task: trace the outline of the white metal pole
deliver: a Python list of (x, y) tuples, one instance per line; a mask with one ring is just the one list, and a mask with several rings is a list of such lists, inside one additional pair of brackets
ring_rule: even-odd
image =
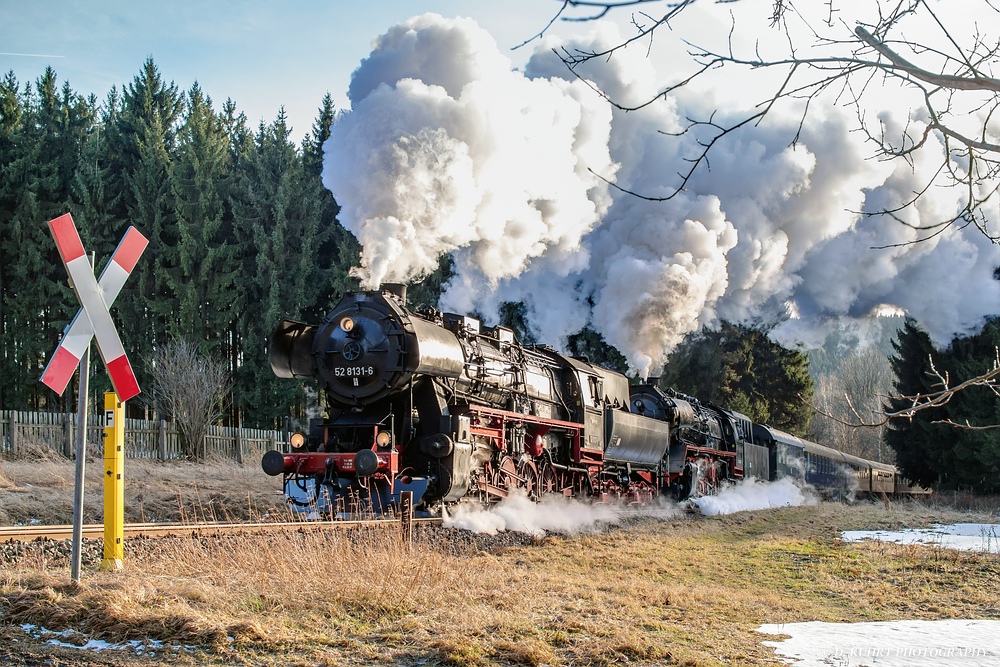
[[(78, 398), (78, 426), (75, 450), (76, 455), (72, 547), (71, 578), (74, 583), (79, 583), (82, 555), (82, 534), (85, 473), (88, 417), (89, 372), (90, 360), (90, 346), (89, 341), (82, 355), (79, 367), (80, 371)], [(90, 253), (90, 261), (92, 268), (94, 264), (94, 253)]]

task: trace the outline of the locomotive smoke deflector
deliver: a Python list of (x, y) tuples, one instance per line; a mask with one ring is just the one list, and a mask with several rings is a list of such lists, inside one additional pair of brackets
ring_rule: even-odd
[(271, 367), (277, 377), (286, 379), (315, 377), (315, 366), (312, 354), (312, 349), (317, 326), (286, 320), (277, 327), (272, 336), (269, 347), (269, 352)]

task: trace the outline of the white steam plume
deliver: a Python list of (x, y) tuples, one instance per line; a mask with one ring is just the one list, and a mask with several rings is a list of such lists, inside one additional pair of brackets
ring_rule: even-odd
[[(985, 314), (1000, 313), (1000, 293), (992, 271), (1000, 259), (990, 242), (975, 229), (952, 229), (926, 242), (881, 250), (871, 248), (917, 239), (916, 231), (883, 218), (863, 215), (908, 202), (940, 164), (926, 151), (909, 167), (868, 160), (868, 150), (840, 108), (815, 105), (793, 148), (799, 120), (771, 114), (763, 123), (734, 132), (712, 148), (711, 169), (698, 170), (683, 191), (667, 201), (651, 201), (610, 189), (602, 178), (652, 198), (668, 196), (700, 146), (694, 133), (675, 136), (689, 117), (707, 118), (716, 105), (709, 96), (685, 92), (630, 113), (614, 111), (584, 83), (572, 77), (550, 49), (597, 51), (621, 40), (615, 25), (594, 23), (590, 34), (564, 43), (543, 42), (522, 72), (514, 72), (491, 38), (470, 20), (425, 15), (389, 29), (355, 73), (350, 92), (353, 110), (337, 123), (326, 146), (324, 181), (342, 207), (341, 220), (365, 245), (360, 267), (367, 286), (415, 277), (436, 267), (441, 253), (453, 253), (456, 273), (442, 298), (441, 307), (463, 313), (475, 309), (491, 318), (505, 299), (524, 303), (537, 339), (555, 345), (588, 323), (621, 351), (637, 373), (654, 372), (685, 334), (719, 320), (780, 319), (793, 312), (800, 319), (776, 330), (776, 337), (808, 336), (811, 324), (844, 317), (864, 317), (877, 308), (901, 309), (916, 317), (938, 343), (977, 327)], [(643, 48), (590, 62), (577, 72), (625, 102), (648, 99), (661, 79)], [(911, 223), (937, 221), (956, 212), (957, 192), (935, 187), (906, 212)], [(720, 110), (714, 120), (723, 125), (728, 114)]]
[(479, 506), (461, 505), (451, 514), (445, 512), (443, 525), (479, 533), (494, 534), (501, 531), (521, 532), (538, 536), (553, 532), (572, 535), (596, 530), (602, 525), (617, 523), (620, 512), (609, 505), (592, 505), (559, 496), (544, 497), (538, 504), (529, 500), (526, 495), (515, 491), (496, 505), (488, 509)]
[(350, 92), (353, 109), (334, 126), (325, 148), (324, 182), (342, 207), (340, 220), (364, 245), (359, 274), (368, 288), (387, 280), (409, 280), (435, 269), (439, 255), (454, 251), (459, 274), (474, 269), (489, 284), (522, 273), (536, 257), (580, 254), (582, 236), (597, 224), (610, 202), (606, 184), (588, 170), (613, 175), (616, 169), (609, 155), (610, 111), (583, 82), (525, 78), (498, 51), (495, 41), (472, 21), (428, 14), (397, 25), (376, 40), (373, 52), (353, 74)]
[[(445, 509), (443, 525), (479, 533), (494, 534), (503, 531), (521, 532), (538, 536), (551, 532), (571, 535), (598, 530), (604, 525), (615, 524), (628, 517), (646, 516), (667, 519), (679, 515), (680, 509), (670, 501), (659, 499), (650, 506), (640, 507), (620, 507), (604, 504), (589, 504), (560, 496), (547, 496), (535, 504), (522, 493), (516, 491), (491, 508), (464, 503), (450, 513)], [(790, 477), (769, 483), (750, 478), (725, 486), (717, 495), (703, 496), (688, 501), (706, 515), (732, 514), (736, 512), (793, 506), (818, 504), (819, 500), (811, 487), (797, 485)]]
[(783, 478), (775, 482), (762, 482), (753, 478), (747, 478), (724, 488), (716, 495), (699, 497), (691, 501), (705, 515), (731, 514), (735, 512), (792, 506), (812, 505), (820, 502), (810, 487), (801, 487), (789, 478)]

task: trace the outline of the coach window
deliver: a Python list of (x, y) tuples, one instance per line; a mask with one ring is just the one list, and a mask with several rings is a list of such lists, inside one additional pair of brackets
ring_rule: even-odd
[(603, 391), (602, 383), (601, 379), (595, 376), (591, 376), (589, 380), (591, 384), (591, 392), (593, 397), (593, 401), (592, 405), (595, 407), (601, 407)]
[(590, 382), (591, 378), (581, 372), (577, 372), (578, 380), (581, 391), (581, 398), (584, 405), (591, 408), (594, 404), (594, 401)]

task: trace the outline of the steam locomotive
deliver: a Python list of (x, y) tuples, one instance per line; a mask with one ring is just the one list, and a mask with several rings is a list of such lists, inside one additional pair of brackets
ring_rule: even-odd
[(715, 490), (723, 481), (750, 477), (770, 480), (786, 458), (796, 455), (788, 435), (752, 423), (748, 417), (648, 383), (630, 386), (626, 376), (543, 346), (527, 347), (518, 343), (512, 330), (503, 326), (485, 327), (474, 317), (407, 308), (404, 285), (384, 285), (381, 290), (347, 293), (318, 326), (285, 320), (275, 331), (270, 346), (271, 369), (281, 378), (314, 379), (327, 396), (327, 417), (311, 420), (308, 434), (294, 434), (286, 451), (268, 451), (261, 464), (267, 475), (283, 475), (285, 493), (292, 503), (334, 515), (390, 512), (407, 491), (415, 508), (427, 510), (470, 497), (493, 503), (518, 489), (533, 499), (550, 493), (640, 504), (665, 493), (679, 500)]

